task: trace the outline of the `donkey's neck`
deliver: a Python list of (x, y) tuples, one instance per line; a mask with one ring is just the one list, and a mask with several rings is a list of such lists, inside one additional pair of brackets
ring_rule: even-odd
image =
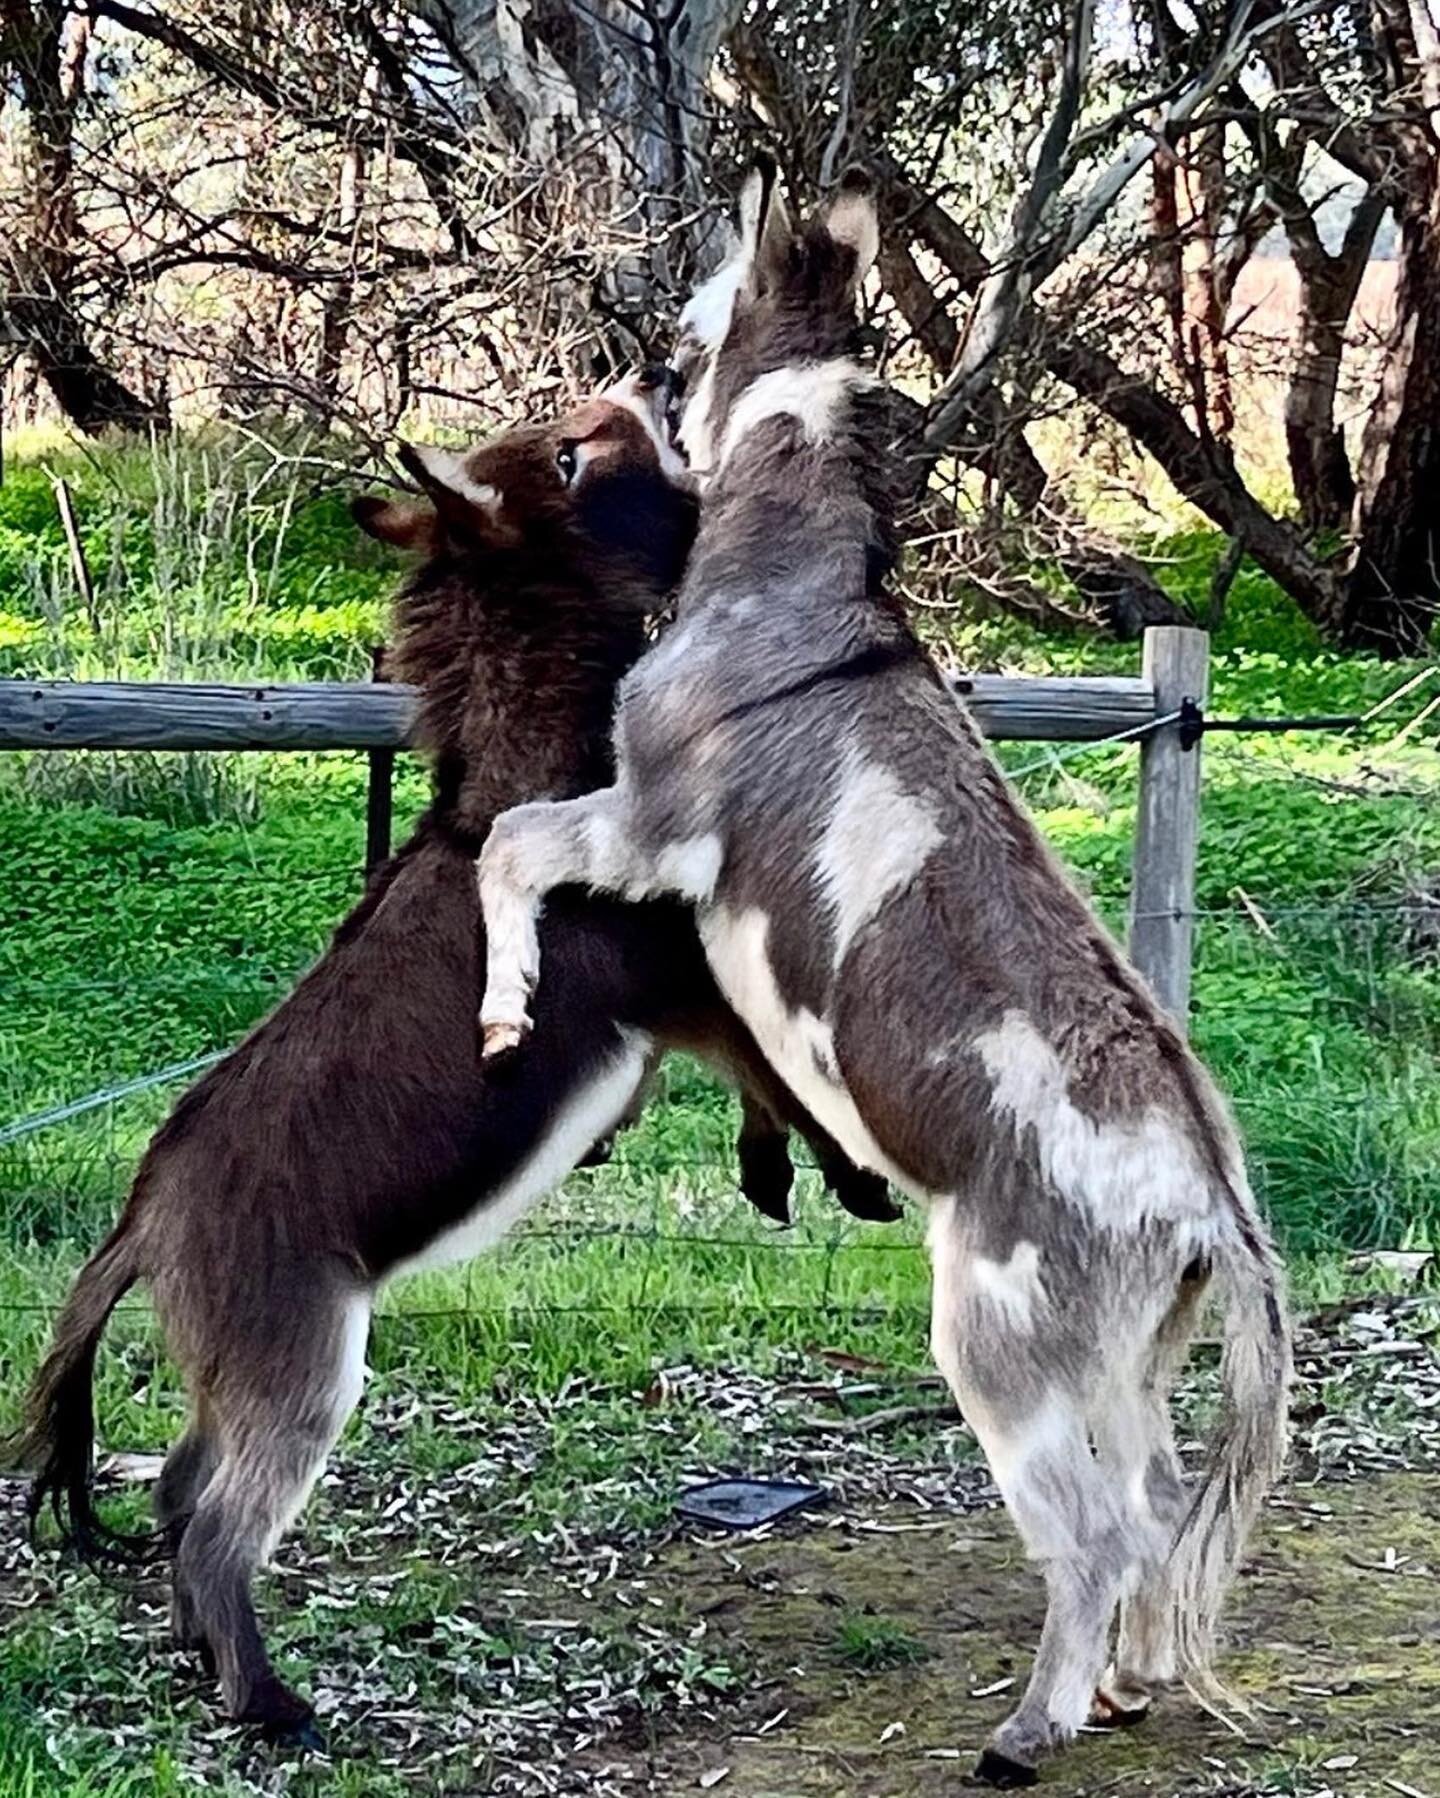
[(896, 499), (891, 471), (888, 394), (849, 363), (819, 364), (819, 382), (807, 389), (799, 369), (763, 375), (737, 397), (724, 434), (725, 458), (709, 487), (682, 597), (681, 612), (737, 613), (766, 631), (810, 643), (821, 653), (833, 648), (837, 636), (852, 642), (891, 638), (904, 619), (888, 585), (896, 556)]
[(645, 648), (643, 617), (638, 610), (616, 611), (613, 595), (599, 594), (589, 582), (478, 594), (467, 581), (443, 574), (425, 587), (423, 577), (405, 603), (406, 625), (395, 656), (397, 673), (422, 689), (417, 738), (435, 754), (437, 791), (432, 816), (439, 826), (479, 843), (500, 811), (529, 800), (568, 797), (607, 783), (611, 772), (610, 739), (616, 684)]
[(440, 746), (435, 758), (435, 815), (438, 823), (480, 846), (496, 816), (513, 806), (535, 800), (572, 797), (609, 783), (613, 768), (610, 741), (616, 679), (623, 669), (594, 683), (557, 681), (553, 663), (537, 663), (532, 676), (486, 684), (467, 714), (459, 739)]

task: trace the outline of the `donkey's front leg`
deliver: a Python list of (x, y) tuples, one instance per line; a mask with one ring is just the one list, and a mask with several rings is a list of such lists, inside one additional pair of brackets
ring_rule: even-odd
[(480, 1013), (484, 1057), (489, 1058), (517, 1048), (532, 1027), (527, 1004), (540, 976), (538, 922), (546, 894), (558, 885), (577, 884), (623, 897), (642, 898), (667, 886), (652, 860), (643, 855), (631, 832), (628, 799), (621, 788), (613, 787), (574, 800), (525, 804), (503, 813), (494, 823), (476, 865), (487, 939), (486, 985)]

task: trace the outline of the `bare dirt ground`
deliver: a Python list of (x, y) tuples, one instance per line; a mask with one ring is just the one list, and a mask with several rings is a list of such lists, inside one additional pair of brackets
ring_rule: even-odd
[[(926, 1520), (909, 1507), (801, 1526), (780, 1540), (677, 1543), (650, 1575), (650, 1586), (750, 1666), (750, 1688), (739, 1714), (695, 1736), (665, 1740), (655, 1754), (638, 1756), (657, 1794), (711, 1789), (740, 1798), (936, 1798), (961, 1790), (988, 1729), (1014, 1701), (1042, 1620), (1041, 1587), (1003, 1516), (993, 1513)], [(1243, 1741), (1183, 1694), (1166, 1700), (1140, 1730), (1088, 1735), (1046, 1769), (1042, 1790), (1056, 1798), (1098, 1798), (1099, 1794), (1333, 1793), (1334, 1798), (1440, 1797), (1440, 1476), (1400, 1474), (1316, 1485), (1275, 1505), (1230, 1614), (1224, 1676), (1255, 1710)], [(868, 1616), (896, 1625), (926, 1653), (921, 1663), (867, 1672), (846, 1664), (840, 1619)]]

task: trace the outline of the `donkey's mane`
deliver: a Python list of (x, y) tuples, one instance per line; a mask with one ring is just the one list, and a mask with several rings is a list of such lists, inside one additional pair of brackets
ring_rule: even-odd
[(870, 528), (865, 547), (867, 593), (913, 635), (908, 615), (890, 583), (900, 557), (901, 541), (896, 520), (904, 497), (899, 472), (904, 465), (903, 447), (896, 442), (901, 430), (897, 395), (887, 386), (866, 384), (851, 396), (850, 464), (862, 499), (870, 518)]

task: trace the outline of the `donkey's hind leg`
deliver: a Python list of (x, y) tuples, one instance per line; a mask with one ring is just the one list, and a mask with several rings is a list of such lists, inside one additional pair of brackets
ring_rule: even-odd
[(1198, 1262), (1185, 1271), (1176, 1300), (1157, 1332), (1130, 1393), (1117, 1395), (1093, 1420), (1097, 1451), (1129, 1498), (1137, 1536), (1146, 1546), (1122, 1605), (1115, 1655), (1097, 1691), (1091, 1721), (1096, 1727), (1122, 1727), (1143, 1720), (1154, 1698), (1176, 1680), (1178, 1670), (1176, 1636), (1177, 1604), (1171, 1568), (1171, 1550), (1186, 1513), (1186, 1487), (1176, 1449), (1169, 1400), (1172, 1383), (1189, 1345), (1207, 1282), (1208, 1271)]
[[(203, 1398), (196, 1405), (187, 1429), (169, 1451), (152, 1496), (152, 1506), (160, 1529), (167, 1538), (172, 1555), (176, 1556), (197, 1504), (219, 1461), (220, 1449), (213, 1419)], [(187, 1586), (176, 1567), (172, 1579), (171, 1631), (177, 1646), (209, 1653), (197, 1622)]]
[(1048, 1603), (1041, 1639), (1023, 1701), (993, 1734), (977, 1769), (978, 1776), (1004, 1788), (1034, 1784), (1040, 1759), (1072, 1738), (1086, 1720), (1107, 1658), (1111, 1622), (1134, 1551), (1122, 1496), (1091, 1451), (1084, 1406), (1075, 1391), (1072, 1349), (1053, 1330), (1055, 1318), (1043, 1286), (1043, 1268), (1018, 1249), (1010, 1267), (967, 1254), (952, 1218), (931, 1231), (935, 1276), (933, 1343), (935, 1356), (986, 1455), (994, 1479), (1030, 1555), (1043, 1569)]
[(284, 1366), (258, 1364), (225, 1369), (213, 1395), (221, 1445), (220, 1462), (200, 1496), (177, 1555), (176, 1578), (194, 1628), (209, 1647), (228, 1711), (238, 1720), (260, 1724), (272, 1738), (307, 1746), (319, 1746), (310, 1705), (276, 1676), (265, 1649), (251, 1598), (251, 1579), (302, 1507), (329, 1452), (360, 1396), (369, 1313), (368, 1297), (353, 1290), (325, 1302), (317, 1299), (301, 1330), (292, 1316)]
[(152, 1495), (152, 1506), (158, 1525), (170, 1538), (172, 1548), (177, 1548), (200, 1495), (215, 1470), (220, 1451), (213, 1418), (203, 1398), (195, 1406), (186, 1429), (167, 1454)]
[(1175, 1606), (1167, 1559), (1185, 1512), (1185, 1490), (1164, 1399), (1142, 1390), (1130, 1395), (1113, 1395), (1094, 1427), (1097, 1454), (1127, 1503), (1137, 1555), (1126, 1580), (1115, 1653), (1096, 1689), (1090, 1723), (1099, 1728), (1125, 1727), (1143, 1721), (1153, 1700), (1176, 1678)]
[(1123, 1509), (1090, 1451), (1083, 1411), (1077, 1402), (1056, 1395), (1025, 1415), (985, 1421), (984, 1407), (972, 1398), (965, 1410), (985, 1448), (996, 1482), (1031, 1557), (1042, 1566), (1047, 1592), (1046, 1618), (1027, 1689), (1018, 1707), (994, 1732), (977, 1771), (999, 1785), (1033, 1784), (1038, 1761), (1070, 1740), (1086, 1721), (1107, 1656), (1111, 1622), (1134, 1553)]

